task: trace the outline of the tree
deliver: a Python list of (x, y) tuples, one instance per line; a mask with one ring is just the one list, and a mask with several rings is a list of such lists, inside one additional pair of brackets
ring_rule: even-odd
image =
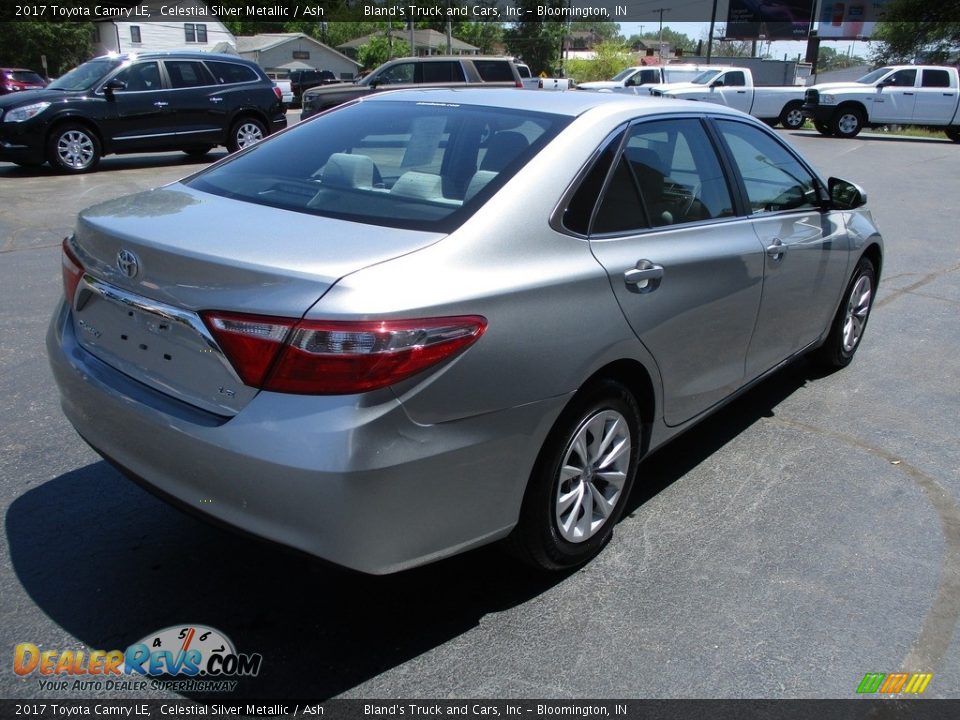
[[(753, 53), (753, 43), (748, 40), (720, 40), (714, 39), (711, 52), (713, 57), (751, 57)], [(726, 31), (725, 26), (719, 26), (717, 30), (717, 35), (722, 38)]]
[(456, 33), (456, 38), (479, 48), (482, 54), (492, 54), (496, 52), (503, 41), (504, 33), (502, 25), (496, 22), (463, 22)]
[(363, 68), (372, 70), (394, 57), (410, 55), (410, 47), (408, 42), (396, 36), (392, 37), (389, 42), (386, 37), (377, 35), (371, 38), (369, 42), (358, 48), (357, 53), (357, 60)]
[(565, 70), (568, 77), (574, 78), (578, 83), (602, 80), (608, 80), (625, 68), (630, 67), (635, 64), (633, 54), (623, 41), (612, 40), (600, 43), (594, 47), (595, 55), (593, 59), (572, 58), (567, 61)]
[(49, 75), (57, 76), (91, 58), (94, 27), (91, 22), (17, 22), (0, 24), (8, 26), (2, 29), (3, 41), (0, 45), (0, 66), (30, 68), (43, 74), (41, 56), (46, 55)]
[(954, 58), (960, 49), (960, 20), (956, 0), (932, 4), (926, 0), (894, 0), (886, 6), (884, 21), (877, 23), (872, 36), (873, 42), (872, 59), (878, 64), (909, 62), (918, 59), (930, 63), (944, 63)]
[[(504, 32), (504, 40), (509, 52), (518, 57), (528, 64), (534, 74), (546, 73), (555, 74), (560, 66), (561, 43), (566, 31), (565, 22), (522, 20), (513, 23)], [(526, 10), (530, 10), (532, 16), (537, 16), (537, 8), (546, 6), (556, 9), (566, 7), (565, 0), (517, 0), (517, 6), (521, 13), (521, 17), (526, 17)]]
[[(665, 26), (662, 31), (662, 42), (669, 45), (673, 49), (681, 49), (687, 52), (693, 52), (696, 48), (696, 42), (683, 33), (672, 30), (669, 26)], [(652, 43), (656, 43), (660, 38), (660, 33), (659, 28), (642, 34), (634, 34), (627, 40), (627, 44), (631, 47), (635, 48), (639, 47), (641, 40), (647, 47)]]

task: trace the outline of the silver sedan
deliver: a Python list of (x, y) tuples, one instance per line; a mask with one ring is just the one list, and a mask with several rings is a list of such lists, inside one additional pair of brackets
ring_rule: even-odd
[(388, 574), (501, 539), (538, 568), (559, 569), (585, 563), (607, 543), (638, 475), (639, 459), (791, 360), (805, 353), (833, 369), (848, 365), (862, 340), (881, 270), (882, 242), (858, 186), (834, 177), (826, 181), (773, 132), (744, 114), (701, 103), (579, 93), (540, 93), (485, 89), (388, 92), (321, 115), (174, 184), (87, 208), (62, 248), (64, 299), (52, 321), (46, 342), (65, 413), (82, 437), (123, 472), (170, 501), (242, 529), (361, 571)]

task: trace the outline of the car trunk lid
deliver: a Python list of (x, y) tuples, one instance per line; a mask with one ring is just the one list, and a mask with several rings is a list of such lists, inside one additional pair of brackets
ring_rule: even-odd
[(81, 345), (101, 360), (154, 389), (219, 415), (235, 415), (258, 391), (243, 384), (202, 320), (201, 312), (214, 310), (299, 319), (341, 276), (426, 246), (442, 237), (435, 233), (378, 227), (273, 208), (209, 194), (178, 184), (102, 203), (82, 212), (70, 248), (82, 265), (84, 274), (73, 300), (73, 323)]

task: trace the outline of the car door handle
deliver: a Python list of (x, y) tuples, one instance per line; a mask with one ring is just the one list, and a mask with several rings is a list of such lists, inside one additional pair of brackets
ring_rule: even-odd
[(779, 238), (774, 238), (766, 248), (766, 254), (775, 262), (782, 260), (787, 251), (788, 246), (784, 245)]
[(915, 93), (909, 92), (903, 92), (904, 96), (913, 96), (914, 94)]
[(746, 94), (746, 91), (744, 90), (739, 90), (741, 91), (737, 91), (737, 94)]
[(159, 101), (158, 101), (152, 104), (156, 107), (161, 108), (168, 106), (169, 102)]
[(212, 102), (218, 103), (223, 101), (223, 97), (210, 97), (209, 99), (211, 103)]
[(648, 260), (641, 260), (636, 263), (636, 268), (625, 271), (624, 276), (624, 282), (629, 288), (634, 289), (639, 292), (651, 292), (659, 287), (661, 281), (664, 275), (664, 271), (663, 267), (655, 264)]
[(954, 96), (953, 95), (953, 93), (943, 93), (943, 96), (950, 97)]

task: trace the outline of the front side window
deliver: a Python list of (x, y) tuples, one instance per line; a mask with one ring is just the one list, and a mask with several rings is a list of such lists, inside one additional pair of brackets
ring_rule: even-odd
[(378, 74), (375, 81), (382, 84), (412, 84), (415, 80), (415, 63), (400, 63), (387, 68)]
[(745, 85), (745, 77), (744, 72), (736, 72), (726, 73), (723, 77), (724, 86), (733, 87), (741, 87)]
[(733, 216), (734, 212), (730, 191), (713, 146), (698, 120), (691, 118), (640, 123), (631, 130), (594, 220), (593, 233), (605, 234), (702, 221)]
[(721, 120), (717, 125), (728, 147), (745, 186), (752, 214), (799, 209), (809, 209), (819, 206), (815, 179), (797, 159), (778, 141), (759, 129), (743, 123)]
[(135, 63), (120, 71), (113, 79), (123, 81), (126, 85), (122, 92), (137, 92), (157, 90), (162, 88), (158, 63), (156, 61)]
[(917, 73), (915, 69), (899, 70), (889, 78), (889, 82), (896, 87), (914, 87), (916, 79)]
[(378, 225), (448, 232), (464, 221), (570, 121), (568, 116), (461, 105), (393, 101), (360, 103), (340, 109), (281, 134), (249, 152), (233, 158), (190, 179), (187, 184), (199, 190), (250, 202), (306, 213)]

